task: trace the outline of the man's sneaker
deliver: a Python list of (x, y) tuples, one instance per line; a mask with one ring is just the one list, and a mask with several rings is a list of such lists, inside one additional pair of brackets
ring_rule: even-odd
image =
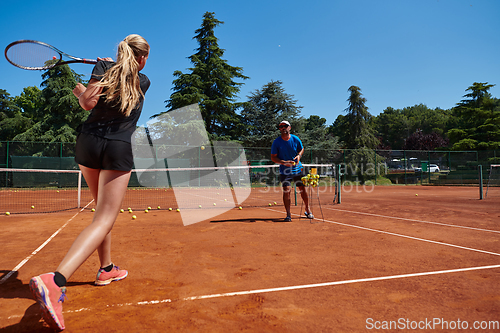
[(97, 274), (95, 285), (102, 286), (110, 284), (111, 282), (121, 280), (128, 276), (128, 271), (124, 270), (120, 270), (118, 266), (114, 266), (112, 270), (110, 272), (106, 272), (103, 268), (100, 268)]
[(61, 288), (56, 285), (54, 281), (54, 273), (49, 273), (34, 277), (29, 282), (30, 289), (35, 299), (40, 306), (45, 322), (52, 328), (56, 330), (61, 331), (65, 329), (64, 321), (62, 313), (62, 302), (64, 301), (66, 288), (64, 287)]
[(290, 216), (287, 216), (284, 220), (284, 222), (291, 222), (292, 220)]
[(314, 219), (314, 217), (312, 213), (308, 213), (306, 212), (304, 213), (306, 217), (310, 219)]

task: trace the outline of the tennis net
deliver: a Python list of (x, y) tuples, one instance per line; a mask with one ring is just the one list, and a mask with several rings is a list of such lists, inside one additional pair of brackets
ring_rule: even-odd
[[(244, 165), (244, 166), (142, 169), (133, 169), (122, 207), (124, 209), (143, 210), (150, 208), (155, 210), (208, 208), (213, 207), (257, 207), (282, 205), (282, 195), (278, 165)], [(96, 207), (84, 178), (79, 170), (68, 170), (22, 169), (0, 168), (0, 213), (44, 213), (75, 209), (87, 206), (88, 209)], [(303, 164), (303, 174), (317, 174), (319, 179), (313, 200), (320, 200), (321, 205), (332, 204), (337, 191), (333, 166), (326, 164)], [(300, 205), (300, 195), (292, 196), (293, 203)]]

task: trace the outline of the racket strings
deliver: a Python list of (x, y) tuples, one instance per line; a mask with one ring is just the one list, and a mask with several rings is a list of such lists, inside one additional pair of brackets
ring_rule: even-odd
[(20, 43), (12, 46), (8, 49), (6, 55), (9, 60), (16, 65), (23, 68), (41, 68), (50, 67), (51, 63), (48, 61), (60, 60), (60, 54), (56, 51), (49, 47), (40, 44), (32, 43)]

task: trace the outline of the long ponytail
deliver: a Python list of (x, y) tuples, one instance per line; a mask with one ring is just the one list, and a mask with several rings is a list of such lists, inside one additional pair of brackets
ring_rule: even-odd
[(138, 74), (139, 70), (139, 65), (137, 58), (141, 56), (147, 57), (149, 53), (149, 45), (144, 38), (135, 34), (128, 36), (118, 44), (117, 60), (115, 65), (105, 73), (102, 80), (100, 81), (99, 86), (103, 87), (103, 93), (106, 97), (106, 102), (115, 106), (119, 106), (120, 110), (125, 116), (129, 116), (131, 112), (137, 104), (141, 96), (145, 97), (140, 87), (140, 82)]

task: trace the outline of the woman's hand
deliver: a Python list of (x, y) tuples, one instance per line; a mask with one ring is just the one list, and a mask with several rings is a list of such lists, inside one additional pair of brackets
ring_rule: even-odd
[(77, 83), (76, 87), (73, 90), (73, 94), (78, 98), (86, 91), (86, 87), (82, 84), (81, 83)]

